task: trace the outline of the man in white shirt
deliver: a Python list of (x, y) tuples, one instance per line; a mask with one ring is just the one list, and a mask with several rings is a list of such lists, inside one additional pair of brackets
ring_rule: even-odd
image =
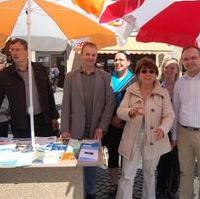
[(178, 140), (178, 144), (180, 167), (181, 173), (180, 178), (180, 182), (179, 199), (193, 199), (193, 185), (194, 167), (195, 159), (197, 159), (198, 165), (198, 173), (200, 177), (200, 91), (200, 49), (194, 46), (190, 46), (183, 49), (181, 59), (186, 71), (185, 75), (184, 75), (176, 82), (174, 91), (173, 102), (176, 116), (176, 120), (174, 125), (173, 134), (173, 140)]

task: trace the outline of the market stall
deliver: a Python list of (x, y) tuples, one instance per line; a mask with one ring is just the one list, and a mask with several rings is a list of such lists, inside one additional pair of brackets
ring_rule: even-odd
[(9, 199), (13, 198), (18, 199), (34, 198), (51, 199), (55, 198), (64, 199), (64, 198), (71, 199), (80, 199), (84, 198), (83, 185), (84, 187), (83, 178), (83, 166), (98, 166), (103, 164), (103, 158), (101, 148), (96, 141), (78, 141), (74, 140), (67, 144), (54, 143), (38, 145), (38, 146), (34, 152), (28, 149), (25, 144), (8, 144), (6, 149), (6, 145), (0, 145), (0, 188), (1, 198), (5, 198)]

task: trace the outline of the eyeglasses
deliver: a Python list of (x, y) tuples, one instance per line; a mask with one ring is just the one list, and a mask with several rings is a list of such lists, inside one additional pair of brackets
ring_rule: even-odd
[(120, 59), (114, 59), (114, 62), (120, 61), (121, 62), (126, 60), (124, 59), (118, 58)]
[(141, 73), (146, 74), (147, 73), (154, 74), (155, 72), (155, 70), (149, 70), (143, 69), (145, 70), (141, 70)]

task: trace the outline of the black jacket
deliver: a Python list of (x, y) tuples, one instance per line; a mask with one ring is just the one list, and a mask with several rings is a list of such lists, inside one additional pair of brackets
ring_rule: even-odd
[[(5, 95), (6, 95), (9, 101), (11, 118), (12, 124), (14, 128), (20, 128), (24, 129), (28, 127), (27, 117), (26, 104), (26, 99), (25, 86), (24, 82), (18, 73), (17, 73), (15, 65), (12, 65), (0, 72), (0, 107)], [(59, 115), (56, 109), (55, 102), (52, 89), (48, 77), (47, 72), (43, 65), (36, 63), (32, 63), (33, 73), (37, 89), (38, 89), (39, 100), (45, 120), (45, 123), (51, 123), (52, 119), (58, 119)]]

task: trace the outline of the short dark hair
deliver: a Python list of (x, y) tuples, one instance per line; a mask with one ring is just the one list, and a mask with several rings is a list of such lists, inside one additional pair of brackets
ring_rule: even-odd
[(83, 54), (84, 48), (87, 47), (87, 46), (98, 50), (98, 48), (96, 44), (91, 42), (85, 42), (82, 47), (81, 52), (81, 54)]
[(137, 62), (135, 70), (135, 75), (136, 73), (137, 77), (142, 69), (148, 69), (146, 68), (150, 69), (153, 69), (158, 77), (159, 72), (158, 69), (158, 67), (156, 65), (154, 60), (150, 58), (146, 57), (145, 57), (141, 59)]
[(115, 55), (119, 53), (120, 53), (124, 54), (128, 61), (129, 59), (130, 61), (130, 55), (128, 54), (127, 53), (125, 50), (119, 50), (121, 51), (117, 51), (115, 54)]
[(187, 46), (182, 49), (181, 58), (183, 54), (186, 50), (191, 49), (196, 49), (199, 53), (200, 56), (200, 48), (194, 45), (190, 45), (192, 46)]
[(14, 39), (10, 42), (9, 46), (13, 45), (17, 43), (20, 43), (24, 48), (26, 51), (28, 48), (28, 44), (26, 40), (20, 38), (16, 38)]

